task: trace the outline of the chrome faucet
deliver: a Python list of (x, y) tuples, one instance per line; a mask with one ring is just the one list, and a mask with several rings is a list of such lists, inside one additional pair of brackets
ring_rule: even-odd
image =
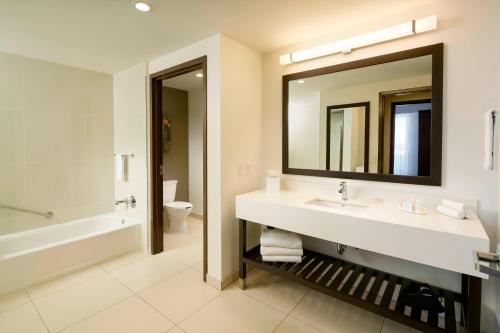
[(114, 205), (125, 204), (127, 208), (129, 205), (131, 208), (135, 208), (136, 206), (136, 200), (134, 196), (132, 194), (129, 198), (122, 199), (120, 200), (116, 200)]
[(345, 182), (341, 182), (340, 185), (339, 193), (343, 194), (342, 195), (342, 200), (347, 201), (348, 199), (347, 187), (347, 183)]

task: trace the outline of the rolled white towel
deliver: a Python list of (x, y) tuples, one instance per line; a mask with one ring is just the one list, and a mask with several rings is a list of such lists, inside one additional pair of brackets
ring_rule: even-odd
[(276, 229), (267, 229), (262, 232), (260, 239), (261, 246), (268, 247), (276, 247), (292, 249), (302, 249), (302, 242), (301, 238), (297, 235), (293, 233), (287, 231)]
[(465, 211), (461, 210), (458, 210), (441, 205), (438, 205), (437, 207), (437, 211), (442, 214), (445, 215), (458, 219), (464, 219), (465, 217)]
[(472, 212), (470, 208), (467, 204), (464, 203), (451, 200), (444, 199), (442, 200), (441, 201), (441, 205), (445, 207), (460, 211), (463, 211), (465, 215), (465, 218), (471, 218), (472, 216)]
[(263, 261), (268, 262), (285, 262), (300, 263), (302, 259), (302, 257), (300, 256), (263, 256), (262, 259)]
[(260, 251), (261, 255), (264, 256), (302, 256), (303, 254), (303, 249), (293, 249), (287, 248), (273, 247), (269, 247), (261, 246)]

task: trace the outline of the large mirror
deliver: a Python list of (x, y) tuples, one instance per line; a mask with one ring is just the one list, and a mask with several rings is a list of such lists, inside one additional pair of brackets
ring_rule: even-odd
[(441, 185), (442, 87), (442, 59), (443, 43), (396, 53), (289, 75), (283, 77), (283, 173), (294, 174), (432, 185)]

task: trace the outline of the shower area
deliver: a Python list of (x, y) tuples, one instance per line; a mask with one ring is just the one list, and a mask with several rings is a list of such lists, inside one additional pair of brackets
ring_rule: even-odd
[(23, 288), (27, 286), (141, 247), (141, 223), (130, 214), (119, 214), (115, 212), (115, 159), (113, 97), (113, 77), (110, 75), (0, 52), (0, 141), (0, 295)]

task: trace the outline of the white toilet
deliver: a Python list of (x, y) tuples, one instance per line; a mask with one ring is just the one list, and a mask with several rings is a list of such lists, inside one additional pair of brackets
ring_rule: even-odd
[(187, 217), (192, 211), (193, 206), (190, 202), (175, 201), (176, 188), (177, 184), (177, 180), (167, 180), (163, 182), (163, 205), (167, 213), (167, 217), (168, 221), (166, 221), (165, 226), (168, 231), (177, 232), (185, 232), (188, 230), (187, 223)]

